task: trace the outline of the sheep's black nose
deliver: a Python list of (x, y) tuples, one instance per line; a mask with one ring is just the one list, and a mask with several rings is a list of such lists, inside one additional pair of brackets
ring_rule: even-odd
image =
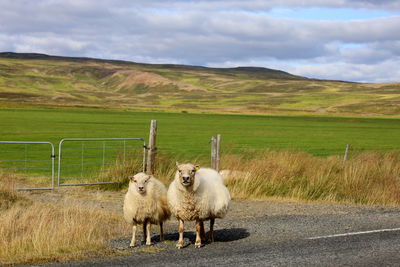
[(143, 190), (145, 188), (143, 187), (139, 187), (139, 190)]

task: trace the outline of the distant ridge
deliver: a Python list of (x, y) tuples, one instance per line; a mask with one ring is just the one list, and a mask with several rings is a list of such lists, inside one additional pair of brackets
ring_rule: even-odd
[(342, 114), (376, 116), (382, 115), (393, 116), (400, 114), (400, 83), (380, 84), (369, 84), (345, 82), (341, 81), (312, 79), (298, 76), (279, 70), (260, 67), (244, 66), (232, 68), (215, 68), (200, 66), (169, 64), (154, 64), (138, 63), (120, 60), (110, 60), (82, 57), (74, 57), (54, 56), (37, 53), (24, 53), (2, 52), (0, 56), (0, 107), (23, 107), (35, 105), (94, 107), (101, 108), (138, 109), (208, 112), (274, 114), (291, 113)]
[(75, 57), (57, 56), (38, 53), (26, 53), (4, 52), (0, 52), (0, 57), (5, 58), (21, 59), (30, 60), (54, 60), (77, 61), (87, 61), (108, 62), (116, 64), (130, 64), (151, 66), (160, 67), (164, 67), (174, 69), (194, 69), (207, 70), (207, 69), (215, 71), (234, 71), (247, 73), (251, 73), (261, 75), (266, 75), (270, 78), (289, 79), (308, 79), (301, 76), (297, 76), (284, 71), (261, 67), (254, 67), (248, 66), (229, 68), (218, 68), (199, 66), (190, 65), (172, 64), (162, 64), (140, 63), (122, 60), (117, 60), (103, 59), (84, 57)]

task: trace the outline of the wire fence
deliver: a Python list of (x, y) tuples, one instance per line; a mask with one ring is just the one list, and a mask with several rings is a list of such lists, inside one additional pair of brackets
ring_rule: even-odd
[(131, 173), (145, 170), (145, 159), (146, 153), (144, 140), (140, 138), (112, 138), (98, 139), (64, 139), (60, 141), (59, 146), (58, 169), (58, 186), (75, 185), (103, 184), (114, 183), (126, 178)]
[[(54, 145), (49, 142), (32, 142), (10, 141), (0, 141), (0, 168), (2, 175), (13, 175), (18, 176), (19, 182), (17, 186), (18, 190), (43, 189), (54, 189), (54, 184), (55, 167), (54, 162), (55, 157), (54, 150)], [(24, 186), (29, 183), (29, 187)]]
[(186, 143), (179, 146), (168, 145), (161, 143), (157, 144), (158, 157), (163, 157), (168, 158), (174, 165), (176, 161), (182, 163), (192, 162), (207, 167), (211, 167), (211, 142), (210, 137), (205, 137), (196, 141), (196, 145), (193, 147), (190, 143)]
[(233, 143), (227, 144), (223, 139), (221, 151), (222, 155), (231, 154), (241, 154), (245, 152), (252, 152), (254, 153), (271, 150), (274, 151), (282, 151), (305, 152), (318, 157), (325, 157), (336, 156), (343, 157), (346, 150), (346, 146), (349, 144), (348, 157), (350, 159), (356, 155), (364, 152), (371, 151), (382, 153), (395, 150), (399, 150), (400, 148), (394, 144), (392, 145), (378, 145), (374, 146), (370, 145), (364, 145), (359, 143), (355, 144), (352, 143), (329, 144), (323, 145), (325, 144), (305, 145), (301, 144), (285, 143), (272, 143), (267, 145), (263, 144), (255, 145), (257, 144)]
[[(57, 170), (57, 186), (72, 185), (99, 184), (105, 184), (119, 182), (126, 178), (134, 172), (144, 171), (146, 153), (144, 140), (140, 138), (107, 138), (105, 139), (62, 139), (58, 145), (58, 155), (55, 155), (55, 148), (53, 144), (49, 142), (0, 141), (0, 179), (4, 179), (8, 177), (13, 177), (19, 190), (53, 189), (55, 182), (55, 170)], [(58, 161), (54, 160), (58, 156)]]
[[(58, 186), (71, 185), (96, 184), (119, 182), (131, 175), (145, 170), (146, 158), (145, 140), (138, 138), (109, 138), (107, 139), (63, 139), (58, 145), (58, 155), (55, 155), (53, 144), (48, 142), (24, 142), (0, 141), (0, 174), (15, 174), (21, 185), (29, 184), (29, 188), (20, 185), (19, 189), (53, 189), (56, 177)], [(155, 168), (170, 168), (177, 161), (181, 163), (192, 162), (205, 167), (211, 167), (211, 145), (209, 136), (196, 141), (195, 147), (190, 143), (183, 143), (179, 146), (169, 145), (162, 143), (157, 145), (157, 161), (161, 162), (164, 158), (164, 164), (168, 161), (168, 166), (159, 166)], [(357, 155), (365, 151), (385, 152), (391, 150), (399, 150), (394, 146), (382, 146), (373, 148), (356, 144), (337, 144), (333, 146), (322, 146), (308, 147), (308, 153), (322, 157), (337, 156), (341, 157), (343, 161), (350, 160)], [(257, 147), (253, 144), (227, 144), (222, 141), (221, 150), (221, 156), (229, 154), (245, 154), (252, 158), (259, 151), (265, 150), (265, 145)], [(279, 150), (304, 151), (301, 145), (284, 143), (276, 145), (271, 145), (270, 150)]]

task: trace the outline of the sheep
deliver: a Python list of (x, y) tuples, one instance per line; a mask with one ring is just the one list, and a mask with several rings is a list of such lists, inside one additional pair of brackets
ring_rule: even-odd
[(154, 176), (143, 173), (139, 173), (129, 178), (130, 180), (128, 191), (125, 196), (123, 210), (125, 220), (132, 225), (133, 232), (130, 247), (135, 247), (136, 231), (137, 224), (143, 224), (143, 241), (146, 241), (146, 245), (152, 245), (151, 238), (151, 224), (159, 224), (160, 228), (160, 241), (164, 241), (163, 228), (163, 222), (169, 218), (171, 214), (170, 210), (169, 210), (166, 196), (167, 192), (166, 187), (158, 180)]
[(184, 227), (184, 221), (196, 221), (196, 236), (195, 247), (198, 248), (202, 246), (202, 239), (205, 240), (204, 225), (204, 220), (210, 220), (210, 229), (208, 238), (212, 242), (214, 241), (213, 226), (216, 218), (223, 218), (227, 212), (230, 200), (230, 195), (228, 190), (223, 183), (221, 177), (217, 171), (207, 168), (200, 168), (199, 166), (191, 164), (177, 164), (177, 169), (174, 180), (170, 184), (167, 194), (168, 204), (172, 214), (179, 220), (179, 239), (176, 245), (178, 249), (182, 248), (184, 243), (183, 239)]

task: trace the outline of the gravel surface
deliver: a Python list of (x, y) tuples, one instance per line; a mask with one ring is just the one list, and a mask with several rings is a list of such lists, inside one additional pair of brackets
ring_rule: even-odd
[[(136, 248), (129, 248), (130, 233), (127, 233), (126, 238), (110, 241), (109, 246), (118, 256), (109, 258), (85, 260), (80, 262), (60, 263), (51, 266), (87, 266), (91, 265), (102, 266), (174, 266), (178, 265), (207, 266), (221, 265), (248, 266), (357, 266), (400, 266), (400, 231), (380, 232), (310, 240), (309, 238), (337, 234), (384, 229), (400, 228), (400, 207), (361, 206), (305, 203), (286, 201), (249, 201), (233, 200), (227, 218), (215, 221), (215, 242), (198, 249), (194, 248), (194, 222), (185, 223), (185, 237), (186, 247), (179, 250), (174, 247), (178, 237), (176, 220), (170, 220), (165, 225), (166, 241), (159, 243), (158, 227), (153, 227), (153, 246), (147, 246), (138, 242), (142, 237), (139, 231)], [(77, 201), (84, 199), (86, 204), (98, 207), (122, 212), (122, 202), (123, 194), (115, 193), (101, 193), (85, 191), (70, 194), (60, 191), (49, 193), (31, 193), (32, 197), (44, 201), (59, 201), (66, 198)]]

